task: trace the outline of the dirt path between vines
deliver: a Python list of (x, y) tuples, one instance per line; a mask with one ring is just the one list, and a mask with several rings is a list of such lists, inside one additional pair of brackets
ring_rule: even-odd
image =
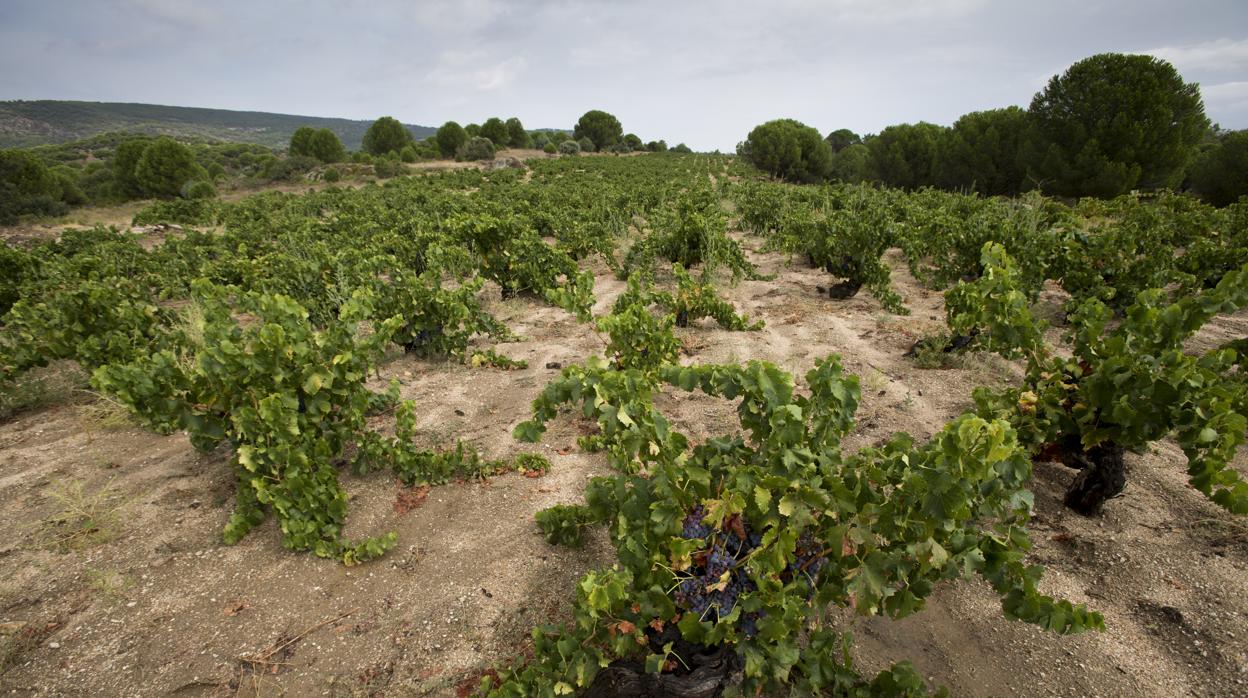
[[(196, 454), (183, 435), (158, 436), (133, 428), (108, 428), (86, 407), (67, 405), (21, 416), (0, 427), (0, 614), (0, 690), (15, 695), (102, 696), (334, 695), (451, 696), (491, 665), (525, 650), (532, 625), (566, 618), (577, 580), (590, 568), (609, 564), (613, 553), (600, 531), (583, 551), (551, 547), (536, 532), (532, 514), (552, 504), (579, 502), (588, 477), (607, 472), (604, 459), (574, 450), (582, 425), (567, 418), (556, 421), (539, 447), (555, 465), (545, 478), (511, 476), (434, 488), (418, 506), (401, 514), (415, 499), (383, 475), (341, 478), (351, 494), (349, 535), (361, 536), (396, 530), (400, 545), (378, 562), (351, 568), (285, 549), (271, 520), (234, 546), (222, 545), (220, 533), (231, 509), (233, 487), (225, 453)], [(921, 613), (899, 622), (843, 616), (857, 640), (856, 658), (868, 670), (908, 657), (927, 678), (961, 696), (1227, 696), (1248, 694), (1248, 525), (1224, 515), (1185, 484), (1181, 452), (1168, 443), (1130, 459), (1130, 481), (1124, 497), (1110, 502), (1103, 517), (1089, 520), (1060, 508), (1060, 495), (1073, 473), (1053, 464), (1036, 466), (1035, 561), (1049, 567), (1042, 588), (1104, 611), (1109, 631), (1066, 638), (1004, 619), (988, 586), (975, 581), (943, 585)], [(942, 296), (921, 289), (894, 257), (894, 284), (914, 313), (908, 317), (888, 316), (870, 296), (830, 302), (815, 291), (828, 277), (776, 255), (751, 255), (775, 281), (745, 282), (723, 291), (741, 310), (768, 323), (760, 333), (730, 333), (706, 325), (678, 331), (693, 362), (768, 360), (800, 374), (826, 353), (839, 352), (849, 370), (862, 376), (864, 399), (850, 447), (878, 443), (900, 429), (926, 437), (970, 405), (970, 388), (1016, 380), (1021, 368), (987, 355), (969, 357), (956, 368), (923, 371), (901, 356), (919, 334), (942, 325)], [(457, 436), (500, 458), (518, 450), (510, 429), (528, 416), (529, 402), (555, 373), (546, 362), (573, 363), (601, 350), (601, 339), (565, 312), (530, 300), (499, 301), (491, 288), (489, 307), (525, 339), (497, 347), (502, 354), (530, 361), (527, 370), (508, 372), (396, 357), (382, 368), (383, 379), (400, 378), (404, 397), (419, 401), (422, 436), (431, 444), (451, 444)], [(737, 430), (731, 404), (683, 394), (660, 402), (677, 427), (696, 438)], [(52, 522), (65, 507), (54, 494), (105, 511), (98, 539), (56, 544)], [(604, 313), (623, 286), (599, 264), (596, 311)], [(1247, 334), (1248, 317), (1242, 315), (1218, 321), (1201, 341)]]

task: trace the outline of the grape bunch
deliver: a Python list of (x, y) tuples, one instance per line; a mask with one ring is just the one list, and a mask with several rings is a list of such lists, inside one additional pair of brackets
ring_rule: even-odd
[(748, 525), (741, 521), (736, 531), (716, 531), (704, 523), (705, 512), (702, 506), (695, 506), (684, 518), (681, 536), (688, 540), (706, 540), (706, 548), (694, 556), (693, 564), (679, 584), (674, 596), (678, 605), (704, 619), (716, 620), (730, 614), (741, 596), (758, 588), (749, 577), (744, 564), (745, 557), (761, 543), (761, 535), (749, 533)]
[(819, 572), (828, 562), (826, 555), (818, 541), (807, 531), (799, 537), (796, 547), (794, 561), (790, 563), (786, 571), (793, 578), (804, 577), (809, 581), (813, 595), (814, 582)]

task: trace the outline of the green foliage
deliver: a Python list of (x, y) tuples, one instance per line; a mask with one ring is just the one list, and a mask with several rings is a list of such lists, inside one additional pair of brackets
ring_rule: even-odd
[(172, 198), (179, 195), (187, 182), (195, 178), (201, 171), (195, 160), (190, 148), (169, 138), (162, 137), (153, 142), (145, 148), (135, 167), (135, 178), (144, 195), (157, 198)]
[(582, 136), (575, 141), (578, 145), (581, 152), (594, 152), (598, 149), (593, 140), (586, 136)]
[(370, 154), (377, 156), (393, 153), (398, 153), (403, 147), (412, 143), (413, 139), (411, 133), (398, 120), (388, 116), (383, 116), (375, 121), (367, 130), (363, 138), (363, 149)]
[(337, 168), (331, 167), (324, 170), (322, 177), (324, 181), (332, 184), (341, 180), (342, 176), (341, 171)]
[(622, 140), (622, 144), (626, 146), (629, 151), (637, 152), (643, 149), (643, 144), (640, 138), (634, 134), (628, 133), (623, 136)]
[(341, 141), (333, 131), (327, 128), (314, 128), (305, 126), (296, 130), (292, 137), (288, 151), (290, 155), (311, 158), (326, 164), (340, 162), (346, 159), (346, 151)]
[(1027, 132), (1027, 113), (1019, 107), (1012, 107), (971, 113), (961, 116), (939, 141), (934, 176), (935, 184), (945, 189), (972, 190), (985, 195), (1015, 195), (1024, 190), (1024, 172), (1018, 156)]
[(182, 199), (193, 200), (216, 199), (217, 193), (211, 182), (202, 179), (188, 182), (182, 189), (181, 193)]
[(757, 168), (778, 177), (797, 182), (815, 182), (824, 180), (831, 170), (832, 152), (828, 144), (816, 130), (792, 119), (780, 119), (767, 122), (755, 127), (742, 145), (738, 147), (738, 153), (747, 159)]
[(132, 225), (175, 224), (197, 226), (214, 226), (221, 211), (221, 205), (210, 198), (185, 198), (166, 201), (157, 201), (139, 211), (132, 219)]
[(1208, 127), (1197, 84), (1184, 82), (1171, 63), (1151, 56), (1108, 53), (1085, 58), (1051, 79), (1045, 89), (1035, 96), (1028, 111), (1034, 131), (1025, 156), (1030, 174), (1048, 192), (1065, 196), (1113, 197), (1135, 189), (1150, 189), (1176, 186)]
[(1035, 355), (1044, 351), (1043, 331), (1045, 323), (1034, 319), (1029, 308), (1029, 299), (1020, 280), (1020, 274), (1014, 261), (998, 243), (985, 243), (982, 254), (983, 275), (972, 283), (960, 283), (944, 295), (948, 326), (953, 332), (965, 337), (973, 337), (972, 347), (995, 352), (1007, 358)]
[(121, 197), (127, 199), (142, 197), (144, 193), (143, 189), (137, 177), (136, 171), (139, 161), (151, 140), (144, 138), (132, 138), (117, 144), (111, 164), (113, 172), (115, 185)]
[(456, 159), (462, 161), (479, 161), (492, 159), (495, 154), (495, 147), (493, 142), (489, 138), (478, 136), (469, 139), (456, 153)]
[[(548, 142), (541, 147), (544, 153), (551, 154), (555, 154), (558, 150), (554, 143)], [(579, 145), (576, 150), (576, 152), (579, 152)]]
[(400, 317), (403, 323), (393, 333), (392, 340), (407, 352), (424, 357), (464, 356), (471, 338), (479, 334), (505, 340), (512, 338), (506, 327), (483, 309), (477, 297), (484, 281), (475, 279), (450, 289), (443, 285), (440, 269), (417, 275), (399, 266), (398, 260), (376, 261), (377, 271), (366, 281), (373, 295), (375, 311), (379, 317)]
[(889, 186), (910, 190), (932, 185), (935, 181), (935, 171), (939, 146), (948, 129), (929, 123), (922, 122), (915, 124), (901, 124), (887, 127), (876, 136), (867, 141), (870, 157), (870, 165), (874, 178)]
[[(393, 533), (352, 543), (341, 536), (347, 513), (347, 495), (339, 484), (334, 463), (364, 426), (372, 394), (363, 384), (383, 347), (401, 322), (397, 317), (375, 325), (370, 335), (361, 334), (353, 321), (362, 317), (367, 305), (357, 302), (344, 309), (343, 321), (318, 331), (308, 320), (308, 313), (295, 300), (279, 295), (242, 294), (233, 303), (225, 291), (197, 281), (196, 298), (202, 313), (192, 329), (192, 338), (182, 350), (164, 350), (100, 368), (92, 378), (96, 388), (123, 403), (156, 429), (187, 429), (196, 448), (208, 449), (225, 440), (235, 448), (230, 465), (238, 477), (236, 507), (224, 531), (225, 542), (233, 545), (264, 519), (266, 508), (276, 515), (285, 546), (352, 564), (380, 556), (396, 542)], [(249, 313), (256, 321), (241, 325), (234, 313)]]
[(1213, 146), (1201, 154), (1193, 164), (1189, 178), (1191, 189), (1198, 193), (1202, 199), (1215, 206), (1228, 206), (1248, 194), (1248, 130), (1240, 130), (1221, 135)]
[(710, 187), (705, 184), (694, 186), (677, 197), (672, 206), (659, 209), (652, 219), (653, 229), (642, 239), (633, 244), (626, 254), (624, 263), (618, 275), (622, 278), (634, 271), (640, 271), (646, 275), (652, 274), (655, 263), (660, 258), (669, 263), (677, 263), (686, 269), (701, 264), (703, 281), (709, 281), (721, 267), (727, 267), (732, 273), (734, 281), (742, 277), (753, 279), (764, 278), (747, 259), (739, 244), (727, 235), (727, 216), (721, 206), (718, 197)]
[(858, 145), (862, 143), (862, 138), (851, 130), (847, 129), (839, 129), (829, 133), (825, 139), (829, 145), (834, 154), (838, 154), (847, 148), (854, 145)]
[(854, 184), (869, 181), (872, 176), (869, 147), (860, 143), (856, 143), (848, 146), (835, 153), (832, 158), (829, 173), (829, 178), (834, 181)]
[(644, 306), (655, 304), (674, 315), (676, 326), (687, 327), (692, 322), (705, 317), (712, 317), (722, 329), (741, 331), (754, 331), (762, 329), (765, 324), (761, 321), (751, 324), (747, 316), (738, 315), (731, 304), (720, 299), (713, 285), (695, 280), (680, 264), (673, 264), (671, 269), (677, 283), (675, 292), (655, 291), (648, 288), (647, 282), (641, 274), (635, 272), (629, 277), (627, 290), (616, 300), (615, 310), (624, 310), (629, 304), (638, 303)]
[(689, 154), (693, 152), (691, 148), (682, 142), (672, 147), (670, 151), (674, 153), (685, 154)]
[(439, 152), (445, 158), (452, 158), (468, 140), (468, 135), (463, 128), (456, 121), (448, 121), (439, 128), (436, 135), (436, 140)]
[[(1001, 596), (1004, 614), (1065, 634), (1104, 626), (1100, 615), (1038, 593), (1039, 569), (1027, 565), (1030, 464), (1007, 424), (964, 415), (920, 447), (903, 433), (884, 446), (846, 456), (838, 442), (851, 429), (860, 394), (856, 378), (844, 376), (836, 357), (827, 357), (806, 375), (810, 396), (797, 393), (792, 378), (772, 365), (664, 367), (654, 379), (639, 371), (616, 371), (595, 362), (567, 369), (534, 403), (534, 421), (517, 426), (516, 437), (532, 442), (564, 403), (580, 403), (584, 415), (597, 419), (603, 434), (585, 446), (606, 446), (615, 475), (590, 481), (584, 507), (566, 507), (541, 513), (542, 529), (555, 540), (576, 542), (584, 524), (606, 522), (618, 561), (611, 571), (590, 572), (579, 584), (572, 625), (535, 628), (532, 659), (483, 684), (492, 696), (556, 695), (589, 687), (600, 668), (621, 657), (645, 662), (651, 672), (663, 671), (671, 648), (652, 645), (650, 631), (674, 625), (685, 642), (732, 648), (742, 659), (741, 695), (824, 694), (923, 694), (923, 682), (903, 663), (868, 681), (853, 671), (847, 641), (829, 627), (823, 609), (831, 604), (851, 608), (860, 614), (900, 618), (919, 611), (939, 581), (979, 575)], [(737, 412), (748, 439), (725, 435), (693, 448), (652, 405), (660, 383), (739, 401)], [(701, 612), (693, 611), (685, 587), (705, 566), (711, 551), (736, 557), (721, 578), (704, 591), (718, 600)], [(691, 520), (706, 532), (689, 534)]]
[(676, 317), (670, 313), (657, 317), (649, 312), (644, 302), (632, 302), (621, 307), (617, 305), (611, 314), (598, 319), (597, 324), (599, 331), (606, 333), (609, 339), (606, 351), (616, 369), (621, 370), (633, 369), (648, 373), (656, 372), (661, 366), (676, 362), (681, 345), (672, 332)]
[(535, 516), (538, 525), (547, 542), (551, 544), (577, 548), (582, 547), (584, 543), (584, 532), (587, 527), (601, 522), (588, 507), (576, 505), (557, 505), (540, 511)]
[(1116, 483), (1104, 474), (1103, 454), (1117, 449), (1138, 450), (1171, 434), (1187, 454), (1190, 484), (1233, 513), (1248, 514), (1248, 484), (1228, 465), (1243, 440), (1248, 421), (1243, 411), (1245, 386), (1228, 375), (1236, 359), (1235, 351), (1219, 349), (1192, 356), (1184, 351), (1184, 342), (1214, 316), (1235, 311), (1248, 303), (1248, 267), (1227, 274), (1216, 286), (1167, 305), (1160, 288), (1140, 292), (1119, 325), (1109, 330), (1110, 310), (1096, 298), (1085, 299), (1070, 317), (1073, 358), (1054, 356), (1038, 341), (1038, 325), (1008, 288), (1012, 261), (998, 250), (985, 249), (985, 257), (994, 257), (993, 281), (976, 282), (985, 288), (997, 287), (997, 317), (986, 321), (999, 338), (992, 348), (1012, 356), (1015, 347), (1025, 348), (1029, 366), (1022, 388), (997, 391), (981, 388), (974, 393), (981, 414), (1010, 419), (1025, 445), (1040, 456), (1081, 464), (1086, 469), (1067, 495), (1067, 504), (1085, 513), (1096, 513), (1107, 499), (1119, 493), (1126, 482), (1119, 472)]
[(26, 151), (16, 150), (0, 150), (0, 224), (16, 223), (19, 216), (30, 214), (55, 215), (67, 209), (62, 202), (62, 186), (55, 174), (46, 167), (43, 162)]
[(576, 140), (565, 140), (558, 145), (558, 152), (562, 155), (566, 155), (575, 156), (581, 154), (581, 146)]
[(506, 120), (505, 125), (507, 130), (508, 138), (501, 142), (512, 148), (525, 148), (531, 146), (531, 140), (520, 119), (512, 117)]
[(587, 148), (582, 144), (582, 150), (598, 151), (604, 150), (620, 141), (624, 135), (621, 124), (615, 116), (600, 110), (590, 110), (581, 116), (574, 128), (572, 138), (578, 140), (585, 138), (591, 142), (593, 148)]
[(510, 134), (506, 124), (502, 119), (495, 117), (491, 117), (482, 124), (479, 136), (488, 139), (494, 144), (498, 146), (504, 146), (510, 141)]

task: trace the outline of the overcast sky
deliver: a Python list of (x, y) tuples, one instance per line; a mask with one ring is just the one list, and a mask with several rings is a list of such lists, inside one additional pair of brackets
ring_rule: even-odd
[(570, 2), (479, 0), (265, 0), (194, 2), (182, 0), (0, 0), (0, 99), (63, 99), (140, 102), (370, 119), (387, 113), (409, 123), (436, 126), (449, 119), (477, 123), (491, 116), (517, 116), (529, 127), (570, 127), (586, 109), (600, 108), (618, 115), (626, 131), (703, 150), (730, 150), (758, 123), (780, 117), (797, 118), (826, 132), (843, 126), (864, 134), (894, 123), (921, 121), (949, 124), (965, 112), (1014, 104), (1025, 106), (1050, 77), (1080, 58), (1106, 51), (1151, 53), (1172, 61), (1188, 81), (1200, 82), (1208, 115), (1225, 128), (1248, 128), (1248, 0), (1177, 2), (1173, 0), (837, 0)]

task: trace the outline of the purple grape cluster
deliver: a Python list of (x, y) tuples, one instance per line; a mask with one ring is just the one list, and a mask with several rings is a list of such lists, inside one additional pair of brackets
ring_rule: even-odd
[[(742, 560), (761, 542), (761, 535), (750, 533), (744, 524), (746, 535), (744, 539), (731, 532), (717, 532), (703, 522), (706, 513), (702, 506), (696, 506), (684, 517), (681, 537), (692, 540), (699, 539), (707, 541), (706, 552), (695, 557), (694, 563), (674, 594), (677, 605), (702, 617), (714, 620), (732, 613), (740, 596), (758, 588), (749, 578)], [(720, 587), (727, 572), (726, 584)]]
[[(747, 573), (743, 560), (761, 544), (762, 534), (754, 531), (743, 520), (736, 531), (717, 531), (703, 522), (707, 512), (700, 504), (688, 511), (682, 522), (681, 538), (706, 541), (704, 552), (695, 555), (692, 566), (685, 572), (674, 594), (678, 606), (705, 619), (714, 621), (731, 613), (742, 595), (755, 591), (757, 587)], [(809, 532), (804, 532), (797, 542), (794, 561), (789, 565), (784, 576), (789, 580), (804, 576), (809, 580), (812, 595), (815, 577), (828, 562), (819, 543)], [(760, 611), (742, 613), (737, 629), (747, 638), (757, 635), (757, 624), (764, 614)], [(720, 587), (726, 573), (726, 585)]]

